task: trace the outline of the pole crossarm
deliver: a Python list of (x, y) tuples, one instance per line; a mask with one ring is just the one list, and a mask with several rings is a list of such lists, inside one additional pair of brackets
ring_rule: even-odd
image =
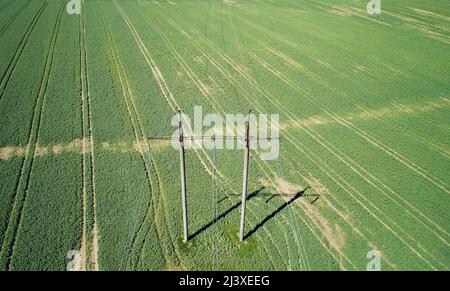
[[(147, 140), (153, 140), (179, 142), (180, 167), (181, 183), (183, 226), (183, 240), (185, 243), (189, 241), (188, 218), (187, 191), (186, 174), (186, 168), (185, 145), (187, 141), (210, 140), (214, 142), (213, 154), (214, 162), (216, 161), (216, 149), (215, 142), (218, 140), (229, 140), (244, 141), (244, 157), (243, 174), (242, 189), (241, 216), (239, 232), (239, 238), (242, 243), (245, 239), (246, 207), (248, 184), (250, 159), (251, 141), (265, 141), (280, 140), (280, 137), (265, 137), (251, 136), (249, 120), (246, 121), (245, 126), (245, 135), (197, 135), (185, 136), (183, 131), (181, 110), (179, 110), (179, 131), (177, 136), (149, 136)], [(248, 114), (251, 115), (251, 109)]]

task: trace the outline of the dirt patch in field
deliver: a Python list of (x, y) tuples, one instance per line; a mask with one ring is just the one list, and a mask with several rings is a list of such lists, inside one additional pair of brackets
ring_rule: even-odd
[[(346, 243), (346, 238), (340, 226), (336, 223), (332, 223), (321, 214), (320, 210), (305, 199), (299, 199), (295, 202), (300, 204), (306, 213), (312, 220), (316, 222), (317, 226), (331, 247), (340, 253), (345, 245)], [(275, 189), (275, 192), (284, 194), (283, 197), (287, 202), (294, 195), (305, 189), (303, 186), (289, 182), (280, 177), (275, 177), (274, 181), (270, 182), (261, 178), (260, 181), (261, 185), (271, 190)], [(309, 178), (305, 180), (315, 193), (323, 195), (327, 190), (318, 179), (313, 178)]]
[(301, 121), (302, 124), (306, 126), (323, 125), (327, 124), (331, 122), (331, 120), (325, 117), (316, 115), (318, 116), (313, 116), (305, 119)]
[(35, 152), (36, 156), (39, 157), (44, 156), (48, 154), (48, 148), (46, 147), (36, 147)]
[(151, 148), (153, 152), (158, 152), (162, 150), (164, 150), (172, 146), (172, 145), (171, 141), (152, 141), (150, 144)]
[(282, 123), (278, 124), (280, 125), (280, 130), (286, 130), (290, 128), (302, 128), (302, 126), (306, 126), (308, 127), (312, 126), (325, 125), (330, 123), (333, 122), (332, 120), (323, 116), (316, 115), (314, 116), (308, 117), (304, 119), (298, 120), (291, 120), (287, 122)]
[(12, 147), (5, 147), (0, 149), (0, 159), (3, 160), (8, 160), (13, 157), (15, 152), (16, 148)]
[[(81, 239), (80, 258), (81, 262), (80, 263), (80, 270), (82, 271), (86, 271), (87, 252), (86, 246), (86, 242), (85, 231), (83, 230)], [(84, 224), (83, 229), (85, 226)]]
[(141, 141), (137, 141), (133, 142), (133, 149), (138, 152), (145, 153), (145, 154), (149, 152), (150, 149), (153, 152), (157, 152), (165, 149), (171, 147), (171, 141), (165, 140), (160, 140), (156, 141), (156, 140), (149, 142), (143, 140)]
[[(83, 140), (78, 139), (66, 144), (61, 144), (41, 146), (37, 146), (35, 149), (35, 153), (37, 157), (46, 156), (50, 154), (58, 155), (64, 153), (77, 153), (81, 154), (83, 150)], [(24, 147), (18, 146), (14, 147), (9, 145), (8, 147), (0, 148), (0, 160), (8, 160), (14, 157), (22, 157), (26, 155), (29, 151), (29, 147)], [(88, 139), (85, 143), (89, 143)]]
[(148, 152), (148, 143), (146, 141), (142, 140), (143, 141), (137, 141), (133, 142), (133, 146), (134, 150), (138, 152), (143, 154), (144, 153)]
[(283, 194), (282, 196), (288, 199), (292, 198), (290, 196), (294, 195), (304, 190), (305, 189), (303, 186), (291, 183), (282, 178), (278, 176), (276, 176), (273, 181), (269, 181), (265, 179), (259, 179), (260, 184), (264, 187), (271, 191), (275, 192), (277, 194)]
[[(84, 140), (80, 139), (76, 139), (69, 143), (65, 144), (61, 144), (38, 146), (35, 149), (35, 153), (37, 157), (41, 157), (51, 155), (59, 155), (67, 153), (83, 154), (83, 151), (87, 151), (91, 141), (88, 139)], [(142, 140), (138, 142), (115, 142), (117, 143), (102, 142), (100, 145), (103, 150), (119, 153), (139, 152), (148, 153), (149, 149), (146, 142)], [(21, 146), (8, 146), (6, 147), (0, 148), (0, 160), (9, 160), (15, 157), (23, 157), (27, 155), (29, 148)], [(154, 153), (165, 149), (171, 146), (171, 141), (149, 141), (150, 148)]]
[(339, 225), (335, 223), (334, 225), (329, 222), (321, 213), (318, 209), (305, 200), (299, 199), (300, 203), (308, 215), (316, 222), (318, 227), (319, 227), (320, 231), (324, 236), (328, 242), (330, 246), (339, 252), (341, 252), (346, 243), (346, 240), (344, 234)]
[(17, 147), (11, 146), (6, 146), (8, 147), (0, 148), (0, 160), (8, 160), (15, 157), (22, 157), (26, 156), (29, 152), (29, 147), (25, 146), (15, 146)]
[(115, 143), (103, 142), (101, 144), (101, 148), (105, 150), (114, 152), (119, 153), (126, 153), (130, 152), (134, 150), (134, 146), (131, 143), (127, 142), (119, 142)]
[(204, 57), (200, 55), (198, 56), (197, 56), (193, 58), (194, 62), (196, 62), (198, 64), (204, 64)]
[(15, 153), (16, 156), (25, 156), (27, 155), (29, 151), (29, 147), (25, 147), (21, 148), (16, 148)]
[(208, 76), (209, 84), (211, 85), (208, 87), (211, 87), (213, 92), (219, 92), (224, 93), (224, 92), (220, 85), (218, 84), (217, 83), (212, 76)]
[(52, 149), (53, 154), (58, 155), (56, 154), (67, 153), (77, 153), (82, 154), (83, 152), (83, 143), (88, 144), (91, 142), (88, 140), (77, 139), (67, 144), (58, 144), (53, 146)]
[(305, 179), (308, 184), (314, 191), (315, 192), (320, 195), (325, 195), (328, 191), (325, 187), (321, 182), (320, 179), (317, 179), (313, 177), (308, 177), (310, 178), (305, 178)]
[[(352, 217), (348, 212), (344, 213), (338, 210), (333, 203), (328, 200), (325, 193), (329, 193), (328, 189), (320, 182), (320, 180), (313, 177), (304, 178), (310, 187), (311, 186), (314, 192), (321, 195), (321, 200), (325, 202), (321, 205), (325, 205), (329, 210), (334, 212), (349, 225), (353, 233), (354, 234), (358, 235), (365, 240), (371, 249), (377, 250), (381, 249), (368, 239), (356, 225), (357, 225)], [(330, 222), (322, 217), (318, 211), (312, 208), (308, 208), (308, 213), (311, 213), (312, 217), (319, 221), (322, 231), (330, 245), (332, 247), (340, 252), (345, 246), (347, 242), (344, 232), (341, 228), (338, 223), (334, 223), (334, 227), (331, 227)], [(389, 258), (382, 254), (383, 261), (387, 263), (392, 269), (397, 269), (397, 267)], [(370, 229), (365, 230), (375, 236), (375, 234)], [(342, 256), (340, 255), (341, 262), (340, 260), (341, 268), (343, 263)], [(306, 202), (305, 207), (309, 206)]]
[(98, 271), (100, 270), (99, 267), (98, 255), (99, 251), (98, 248), (99, 236), (97, 228), (97, 224), (94, 222), (92, 233), (93, 235), (93, 240), (91, 252), (91, 257), (92, 263), (94, 267), (94, 271)]
[(335, 223), (334, 226), (336, 238), (336, 242), (338, 247), (340, 248), (340, 246), (345, 246), (346, 242), (346, 239), (342, 230), (339, 225)]
[[(366, 241), (370, 248), (376, 250), (381, 249), (368, 239), (358, 227), (351, 215), (345, 209), (344, 212), (337, 209), (335, 205), (330, 201), (328, 199), (325, 193), (329, 193), (329, 190), (321, 183), (319, 179), (310, 176), (307, 178), (305, 178), (306, 182), (311, 186), (314, 192), (321, 195), (321, 200), (325, 203), (321, 204), (326, 207), (331, 211), (335, 212), (345, 223), (349, 225), (351, 229), (353, 234), (358, 235)], [(346, 238), (344, 233), (338, 223), (334, 223), (334, 229), (330, 227), (329, 222), (319, 217), (318, 220), (321, 221), (321, 226), (327, 239), (332, 247), (340, 251), (346, 244)], [(397, 266), (393, 263), (384, 255), (382, 255), (384, 261), (393, 269), (397, 269)], [(369, 229), (365, 230), (373, 235), (375, 234)], [(313, 215), (317, 215), (317, 213), (314, 213), (312, 209)], [(341, 264), (343, 263), (341, 257)]]
[(299, 192), (304, 190), (304, 187), (301, 186), (296, 184), (291, 183), (287, 181), (282, 178), (277, 176), (275, 179), (275, 182), (277, 186), (277, 189), (281, 191), (283, 193), (285, 193), (293, 195)]
[(26, 155), (27, 151), (27, 149), (23, 147), (13, 147), (7, 146), (9, 147), (0, 148), (0, 160), (8, 160), (14, 157), (21, 157)]
[[(441, 98), (426, 102), (414, 104), (403, 104), (397, 103), (397, 106), (384, 107), (377, 109), (369, 109), (364, 111), (347, 113), (341, 116), (344, 120), (350, 121), (355, 120), (368, 120), (387, 117), (395, 117), (404, 114), (414, 114), (420, 112), (425, 112), (448, 107), (450, 106), (450, 100), (442, 96)], [(297, 120), (290, 120), (286, 122), (280, 123), (280, 131), (287, 130), (291, 128), (300, 128), (304, 126), (310, 127), (314, 126), (318, 126), (336, 123), (335, 120), (326, 116), (316, 115)]]

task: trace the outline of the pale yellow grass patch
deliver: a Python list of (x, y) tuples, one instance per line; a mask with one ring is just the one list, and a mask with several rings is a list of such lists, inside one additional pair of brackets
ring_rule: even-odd
[(35, 152), (37, 157), (39, 157), (44, 156), (48, 154), (48, 148), (46, 147), (36, 147)]
[(194, 62), (198, 63), (199, 64), (204, 64), (204, 57), (200, 55), (198, 56), (196, 56), (193, 58)]
[(150, 149), (153, 152), (158, 152), (168, 148), (172, 146), (171, 141), (167, 140), (153, 140), (150, 142), (146, 142), (148, 141), (140, 140), (142, 141), (137, 141), (133, 142), (133, 147), (135, 151), (143, 153), (148, 153)]
[(101, 148), (108, 151), (119, 153), (127, 153), (133, 150), (133, 148), (134, 148), (132, 144), (128, 142), (115, 142), (117, 143), (102, 142), (101, 144)]
[(0, 160), (8, 160), (13, 157), (16, 156), (16, 151), (20, 148), (14, 147), (3, 147), (5, 148), (0, 148)]
[(99, 266), (98, 253), (99, 255), (98, 243), (100, 239), (100, 237), (97, 228), (97, 224), (98, 223), (94, 222), (92, 233), (93, 237), (93, 241), (91, 251), (91, 263), (92, 263), (94, 267), (94, 271), (100, 271)]
[(224, 93), (224, 91), (221, 87), (215, 80), (212, 76), (209, 75), (208, 78), (210, 84), (210, 88), (211, 87), (213, 92), (217, 92), (218, 91), (222, 93)]
[(25, 156), (27, 155), (29, 151), (29, 147), (28, 146), (26, 147), (20, 148), (20, 147), (15, 149), (15, 152), (14, 152), (16, 156), (20, 157), (21, 156)]
[[(342, 118), (348, 121), (357, 120), (368, 120), (385, 117), (394, 117), (403, 114), (412, 114), (420, 112), (426, 112), (450, 106), (450, 100), (443, 97), (442, 98), (432, 101), (414, 104), (398, 104), (397, 108), (393, 106), (370, 110), (364, 110), (366, 111), (348, 113), (342, 116)], [(280, 123), (280, 131), (291, 129), (300, 128), (303, 126), (311, 127), (336, 123), (334, 119), (325, 116), (315, 115), (298, 120), (292, 120)]]
[(151, 150), (154, 152), (158, 152), (162, 150), (164, 150), (172, 146), (172, 145), (171, 141), (162, 140), (160, 141), (153, 141), (150, 143), (151, 147)]
[(293, 120), (286, 122), (285, 122), (279, 124), (280, 131), (286, 130), (292, 128), (302, 128), (302, 126), (308, 126), (306, 127), (313, 126), (324, 125), (328, 124), (332, 122), (333, 121), (328, 118), (322, 116), (317, 115), (309, 117), (299, 120)]
[(289, 195), (294, 195), (305, 189), (301, 186), (296, 184), (291, 183), (283, 179), (282, 177), (276, 176), (274, 180), (273, 181), (269, 181), (264, 179), (260, 179), (259, 181), (261, 185), (271, 190), (273, 190), (278, 193), (285, 194), (284, 197), (286, 197)]
[(76, 139), (71, 142), (67, 144), (58, 144), (53, 146), (52, 149), (53, 154), (58, 155), (56, 154), (67, 153), (77, 153), (82, 154), (83, 152), (83, 143), (87, 144), (91, 141), (87, 140)]
[[(331, 222), (322, 214), (320, 210), (305, 199), (298, 199), (296, 202), (300, 204), (306, 213), (316, 224), (331, 248), (335, 249), (339, 254), (343, 253), (342, 251), (347, 241), (344, 233), (339, 225), (335, 222)], [(275, 177), (274, 181), (268, 181), (264, 179), (260, 179), (261, 185), (278, 193), (288, 194), (282, 197), (287, 201), (292, 198), (290, 196), (294, 195), (305, 189), (303, 186), (289, 182), (280, 177)], [(320, 180), (313, 177), (305, 178), (305, 179), (308, 184), (313, 190), (316, 193), (321, 195), (326, 193), (328, 191), (320, 181)], [(344, 269), (342, 257), (340, 255), (340, 262), (339, 262), (341, 269)]]
[[(332, 223), (321, 213), (319, 209), (304, 199), (300, 199), (295, 202), (300, 204), (308, 216), (315, 221), (320, 231), (327, 241), (330, 247), (334, 249), (340, 254), (346, 243), (346, 238), (340, 226), (336, 223)], [(283, 197), (286, 201), (290, 200), (292, 196), (302, 191), (304, 191), (305, 187), (287, 181), (282, 178), (277, 176), (272, 182), (260, 178), (261, 185), (269, 189), (274, 190), (279, 193), (284, 193)], [(306, 180), (313, 190), (319, 194), (323, 194), (328, 191), (322, 184), (319, 179), (311, 178)], [(340, 264), (343, 269), (343, 261), (341, 260)]]
[[(346, 243), (346, 239), (342, 230), (338, 224), (334, 223), (334, 225), (327, 220), (321, 213), (320, 210), (304, 200), (300, 200), (301, 205), (302, 205), (310, 217), (317, 221), (320, 227), (321, 231), (327, 240), (330, 246), (339, 252), (341, 252)], [(329, 191), (325, 187), (320, 180), (313, 177), (309, 177), (311, 178), (306, 178), (306, 182), (310, 185), (314, 192), (320, 195), (323, 195)]]
[[(321, 213), (318, 209), (305, 200), (301, 199), (299, 201), (303, 208), (310, 218), (316, 221), (321, 232), (324, 236), (328, 242), (331, 247), (340, 253), (341, 253), (346, 241), (345, 237), (340, 227), (336, 224), (331, 224)], [(342, 260), (340, 263), (342, 269)]]

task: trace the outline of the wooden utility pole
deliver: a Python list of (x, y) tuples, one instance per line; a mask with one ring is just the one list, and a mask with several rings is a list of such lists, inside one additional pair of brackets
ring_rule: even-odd
[[(249, 120), (247, 120), (246, 125), (245, 145), (244, 150), (244, 160), (243, 177), (242, 200), (241, 207), (241, 211), (240, 234), (240, 241), (242, 242), (244, 239), (245, 222), (246, 208), (247, 191), (248, 185), (248, 180), (249, 158), (249, 149), (250, 145), (249, 126)], [(248, 116), (250, 117), (251, 111), (250, 111)]]
[(179, 111), (180, 120), (179, 123), (179, 134), (180, 150), (179, 148), (180, 154), (180, 167), (181, 175), (182, 195), (182, 199), (183, 221), (183, 241), (186, 243), (188, 240), (188, 215), (187, 208), (186, 185), (186, 179), (185, 160), (184, 137), (183, 129), (182, 128), (181, 111)]
[(185, 145), (184, 143), (185, 139), (192, 141), (210, 139), (214, 142), (213, 151), (213, 160), (216, 161), (216, 140), (227, 140), (231, 139), (236, 140), (244, 140), (244, 158), (243, 181), (242, 194), (241, 213), (241, 217), (239, 234), (240, 242), (244, 241), (245, 225), (246, 219), (246, 205), (248, 186), (250, 155), (250, 140), (254, 141), (267, 140), (269, 141), (275, 139), (270, 137), (266, 138), (254, 136), (250, 136), (250, 122), (251, 110), (249, 111), (248, 120), (246, 121), (245, 136), (216, 136), (215, 134), (211, 136), (184, 136), (182, 125), (182, 115), (181, 110), (178, 111), (179, 117), (179, 137), (165, 136), (149, 137), (149, 139), (156, 140), (175, 141), (179, 138), (180, 170), (181, 174), (182, 194), (183, 227), (183, 236), (184, 242), (187, 242), (189, 238), (188, 231), (188, 222), (187, 199), (186, 193), (187, 191), (186, 183), (185, 154)]

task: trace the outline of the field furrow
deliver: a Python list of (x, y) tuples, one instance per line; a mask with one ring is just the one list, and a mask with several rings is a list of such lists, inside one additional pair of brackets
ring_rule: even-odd
[(51, 40), (48, 50), (44, 72), (39, 90), (34, 107), (34, 111), (30, 126), (30, 130), (27, 143), (27, 151), (17, 185), (14, 199), (14, 203), (9, 216), (9, 222), (5, 234), (0, 254), (1, 260), (1, 268), (7, 271), (10, 267), (11, 257), (13, 254), (16, 241), (16, 236), (21, 224), (23, 216), (23, 208), (26, 201), (30, 180), (33, 170), (33, 164), (37, 154), (37, 145), (39, 141), (39, 133), (41, 122), (42, 111), (50, 74), (51, 72), (54, 52), (63, 10), (61, 8), (55, 23)]
[[(381, 13), (369, 13), (367, 0), (209, 0), (132, 0), (94, 1), (0, 0), (0, 199), (0, 269), (13, 271), (36, 270), (101, 271), (191, 271), (370, 270), (450, 270), (450, 179), (450, 74), (450, 10), (446, 0), (424, 1), (413, 0), (381, 1)], [(185, 141), (189, 241), (184, 242), (179, 143), (180, 122)], [(244, 240), (239, 240), (244, 166), (245, 123), (248, 116), (250, 153)], [(266, 138), (266, 133), (280, 136)]]
[(48, 3), (44, 3), (41, 8), (38, 12), (33, 18), (28, 28), (22, 38), (19, 45), (16, 50), (4, 73), (3, 73), (0, 85), (0, 100), (2, 99), (9, 81), (14, 70), (27, 42), (30, 35), (33, 31), (35, 26), (46, 7)]

